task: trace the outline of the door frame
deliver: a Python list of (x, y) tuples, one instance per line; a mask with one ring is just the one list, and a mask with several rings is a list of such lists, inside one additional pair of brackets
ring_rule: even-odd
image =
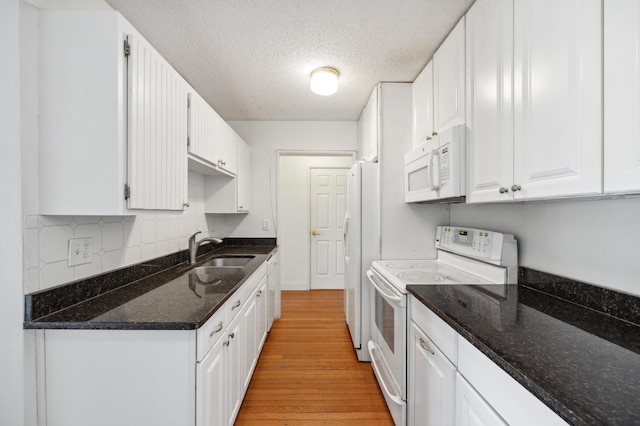
[[(280, 249), (281, 257), (280, 262), (286, 269), (287, 265), (286, 255), (287, 251), (286, 247), (281, 246), (282, 242), (286, 242), (286, 238), (283, 237), (283, 229), (285, 225), (282, 219), (282, 209), (277, 207), (282, 205), (282, 188), (283, 182), (282, 178), (281, 161), (283, 157), (342, 157), (343, 159), (350, 158), (351, 164), (357, 160), (357, 152), (353, 150), (337, 151), (336, 150), (324, 151), (310, 150), (312, 151), (296, 150), (278, 150), (276, 161), (276, 181), (275, 210), (275, 224), (276, 236)], [(315, 166), (308, 166), (306, 169), (305, 189), (306, 194), (304, 218), (305, 222), (304, 242), (305, 258), (307, 264), (305, 278), (305, 282), (295, 288), (289, 288), (290, 283), (284, 280), (282, 290), (310, 290), (310, 243), (311, 243), (309, 230), (310, 222), (310, 169), (319, 167), (328, 168), (334, 167), (341, 168), (347, 166), (337, 165)], [(301, 234), (298, 238), (302, 238)]]

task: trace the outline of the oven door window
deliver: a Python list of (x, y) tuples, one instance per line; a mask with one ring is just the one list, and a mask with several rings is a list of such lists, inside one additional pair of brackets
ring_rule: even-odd
[(393, 306), (375, 290), (375, 323), (381, 335), (387, 344), (388, 347), (392, 353), (395, 353), (394, 343), (395, 339), (395, 315)]

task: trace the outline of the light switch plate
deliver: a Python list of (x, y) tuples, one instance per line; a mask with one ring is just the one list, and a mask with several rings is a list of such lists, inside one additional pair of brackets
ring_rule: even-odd
[(74, 266), (93, 262), (92, 261), (92, 238), (79, 238), (75, 239), (69, 239), (69, 243), (68, 266)]

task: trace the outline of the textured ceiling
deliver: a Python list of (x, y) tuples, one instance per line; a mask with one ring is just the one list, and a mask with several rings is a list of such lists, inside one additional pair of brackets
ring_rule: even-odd
[[(357, 120), (374, 85), (380, 81), (413, 81), (453, 26), (472, 4), (472, 0), (136, 0), (105, 0), (111, 7), (123, 14), (205, 99), (226, 120)], [(309, 73), (320, 66), (332, 66), (340, 71), (340, 87), (337, 94), (327, 97), (315, 95), (309, 89)]]

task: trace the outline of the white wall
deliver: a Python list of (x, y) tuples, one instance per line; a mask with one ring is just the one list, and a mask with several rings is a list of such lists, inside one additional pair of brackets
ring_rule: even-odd
[[(113, 217), (87, 216), (50, 216), (24, 215), (25, 292), (32, 292), (116, 269), (186, 249), (188, 245), (188, 237), (196, 231), (202, 231), (204, 236), (216, 234), (216, 217), (206, 217), (204, 213), (204, 179), (202, 175), (189, 173), (189, 193), (190, 207), (183, 212), (142, 212), (135, 216)], [(68, 267), (68, 239), (92, 237), (93, 259), (92, 263)]]
[[(273, 225), (272, 207), (275, 203), (276, 189), (276, 151), (343, 151), (349, 154), (357, 149), (357, 125), (356, 121), (320, 122), (296, 121), (234, 121), (229, 123), (232, 127), (247, 143), (251, 150), (251, 212), (246, 215), (224, 215), (224, 230), (227, 235), (237, 237), (276, 237)], [(271, 225), (268, 231), (262, 229), (262, 219), (268, 219)]]
[(640, 259), (640, 197), (618, 199), (557, 201), (488, 205), (460, 205), (451, 207), (451, 224), (479, 227), (514, 234), (518, 240), (520, 265), (631, 294), (640, 297), (640, 281), (637, 270)]
[[(252, 175), (251, 188), (251, 212), (247, 215), (224, 215), (224, 228), (227, 235), (238, 237), (276, 237), (273, 221), (276, 216), (275, 208), (277, 189), (276, 185), (277, 173), (277, 151), (297, 151), (301, 154), (309, 154), (313, 151), (336, 152), (342, 151), (349, 156), (357, 147), (357, 123), (352, 121), (336, 122), (311, 122), (297, 121), (293, 122), (271, 121), (238, 121), (230, 123), (233, 128), (250, 146)], [(298, 221), (293, 221), (291, 229), (283, 233), (278, 229), (279, 244), (281, 249), (282, 283), (284, 289), (308, 289), (308, 275), (309, 249), (307, 237), (300, 239)], [(292, 173), (288, 173), (283, 182), (294, 186), (287, 191), (305, 191), (303, 196), (306, 204), (308, 187), (306, 173), (290, 180)], [(262, 229), (262, 222), (265, 218), (270, 222), (270, 229), (266, 231)], [(286, 205), (288, 210), (291, 199), (281, 204), (281, 210)]]
[(280, 160), (278, 178), (278, 206), (282, 206), (278, 210), (278, 242), (280, 246), (281, 268), (281, 289), (286, 290), (308, 290), (310, 286), (310, 239), (309, 235), (310, 225), (310, 167), (341, 167), (348, 168), (352, 165), (354, 160), (352, 156), (281, 156)]
[(23, 314), (22, 269), (22, 243), (21, 224), (22, 220), (21, 175), (20, 110), (21, 103), (20, 82), (20, 0), (2, 0), (0, 4), (0, 49), (3, 59), (0, 71), (0, 127), (2, 131), (2, 155), (0, 155), (0, 192), (3, 198), (3, 207), (0, 211), (0, 234), (2, 238), (0, 253), (0, 339), (2, 346), (0, 353), (0, 423), (4, 425), (23, 425), (25, 416), (24, 397), (24, 343), (22, 326)]

